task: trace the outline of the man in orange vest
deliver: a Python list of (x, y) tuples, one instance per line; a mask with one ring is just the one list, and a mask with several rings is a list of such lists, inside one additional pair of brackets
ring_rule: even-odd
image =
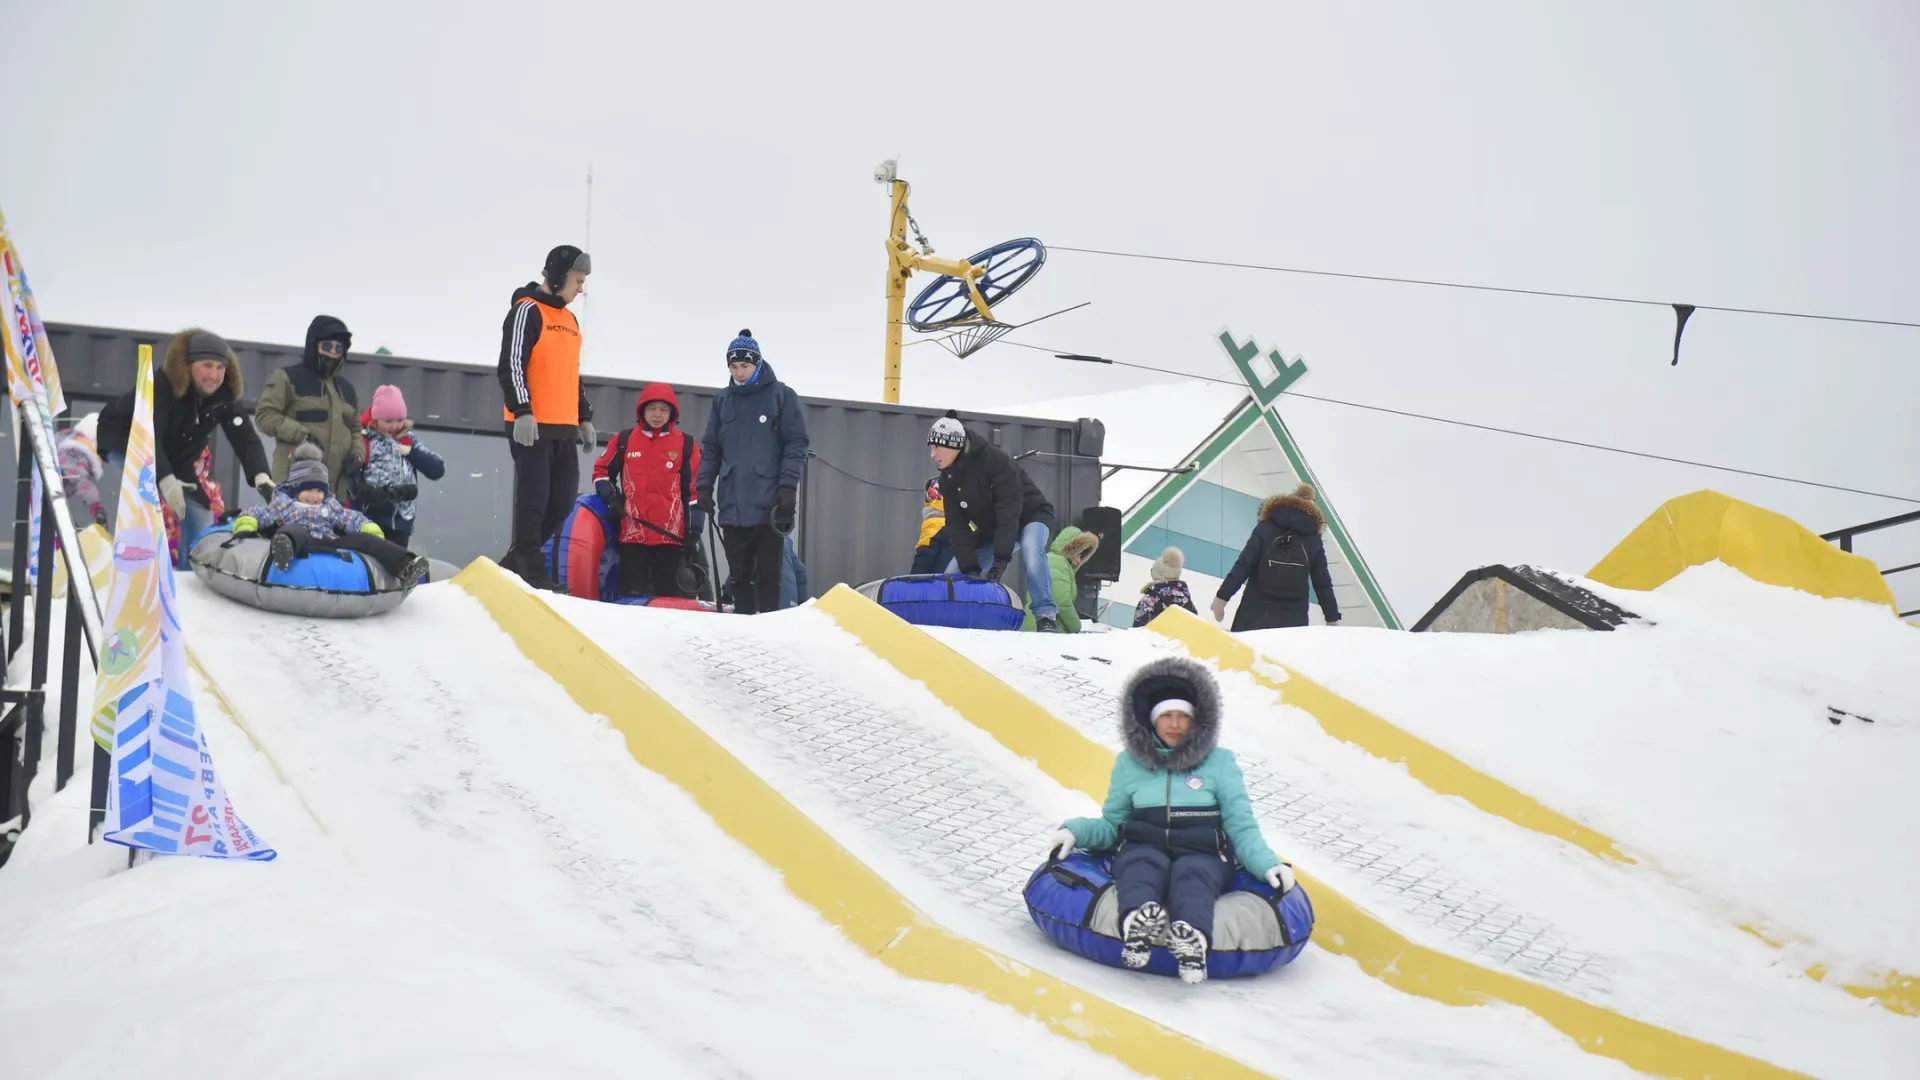
[(512, 306), (504, 322), (498, 375), (503, 392), (514, 472), (510, 549), (501, 564), (534, 587), (559, 591), (544, 567), (540, 549), (571, 512), (578, 492), (580, 460), (576, 446), (591, 450), (598, 444), (590, 407), (580, 382), (581, 337), (576, 317), (565, 306), (582, 293), (590, 267), (589, 255), (575, 246), (561, 245), (547, 254), (542, 283), (531, 282), (514, 292)]

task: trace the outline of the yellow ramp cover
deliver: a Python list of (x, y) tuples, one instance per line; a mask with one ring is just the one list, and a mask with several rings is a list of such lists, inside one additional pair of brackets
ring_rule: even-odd
[(1257, 1080), (1267, 1075), (1181, 1034), (940, 927), (683, 714), (495, 564), (482, 557), (457, 575), (452, 582), (478, 599), (528, 659), (554, 679), (583, 711), (604, 716), (622, 733), (633, 760), (686, 790), (721, 828), (781, 872), (786, 888), (832, 923), (865, 952), (909, 978), (954, 985), (979, 993), (1117, 1060), (1143, 1075), (1170, 1080)]
[(1891, 590), (1873, 561), (1841, 550), (1786, 516), (1707, 489), (1672, 499), (1653, 512), (1585, 576), (1612, 587), (1644, 591), (1656, 588), (1692, 566), (1719, 560), (1761, 583), (1794, 588), (1823, 597), (1861, 599), (1897, 608)]
[[(1781, 1080), (1804, 1075), (1589, 1003), (1542, 984), (1415, 943), (1327, 883), (1296, 867), (1297, 879), (1309, 889), (1317, 915), (1313, 943), (1333, 953), (1352, 957), (1366, 973), (1404, 992), (1460, 1007), (1502, 1002), (1528, 1010), (1574, 1040), (1585, 1052), (1618, 1060), (1643, 1073), (1682, 1080)], [(1103, 801), (1114, 754), (972, 662), (843, 584), (838, 586), (815, 604), (891, 666), (926, 685), (936, 697), (1062, 785)], [(1604, 837), (1586, 836), (1590, 843), (1604, 843)]]

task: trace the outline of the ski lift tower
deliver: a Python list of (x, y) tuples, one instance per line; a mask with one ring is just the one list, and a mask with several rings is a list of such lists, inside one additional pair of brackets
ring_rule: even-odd
[[(1047, 249), (1037, 239), (1025, 238), (999, 243), (963, 261), (938, 258), (908, 208), (909, 184), (897, 176), (897, 163), (890, 158), (875, 169), (874, 181), (890, 187), (892, 200), (891, 226), (888, 239), (887, 318), (883, 400), (893, 405), (899, 403), (903, 325), (922, 333), (943, 333), (936, 340), (957, 357), (967, 357), (1018, 326), (995, 320), (992, 308), (1028, 282), (1044, 264)], [(941, 275), (917, 295), (910, 306), (906, 303), (906, 283), (915, 270)], [(919, 251), (907, 241), (910, 226)]]

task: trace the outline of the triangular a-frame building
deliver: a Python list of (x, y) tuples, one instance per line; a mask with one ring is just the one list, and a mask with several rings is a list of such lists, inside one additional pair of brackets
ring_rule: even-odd
[[(1120, 627), (1131, 625), (1133, 607), (1148, 579), (1148, 568), (1167, 546), (1180, 547), (1185, 557), (1185, 578), (1203, 615), (1256, 523), (1260, 504), (1270, 495), (1292, 493), (1302, 482), (1313, 484), (1327, 525), (1324, 535), (1330, 574), (1344, 625), (1402, 628), (1354, 540), (1274, 406), (1287, 387), (1307, 373), (1302, 361), (1285, 362), (1277, 349), (1263, 357), (1251, 339), (1241, 346), (1225, 329), (1218, 338), (1247, 383), (1250, 392), (1202, 442), (1173, 467), (1186, 470), (1167, 475), (1125, 512), (1122, 527), (1122, 563), (1119, 580), (1104, 591), (1109, 604), (1101, 620)], [(1323, 620), (1317, 601), (1309, 606), (1313, 624)], [(1245, 591), (1244, 587), (1228, 606), (1227, 624)]]

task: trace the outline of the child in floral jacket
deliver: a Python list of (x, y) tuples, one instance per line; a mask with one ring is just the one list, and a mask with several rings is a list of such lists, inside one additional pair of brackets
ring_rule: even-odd
[(1169, 546), (1149, 568), (1149, 583), (1143, 587), (1143, 596), (1137, 605), (1132, 624), (1134, 628), (1143, 627), (1168, 608), (1178, 606), (1196, 614), (1187, 583), (1179, 579), (1184, 565), (1184, 556), (1180, 549)]
[(278, 487), (269, 503), (235, 519), (232, 530), (236, 536), (257, 532), (269, 527), (277, 529), (271, 543), (271, 560), (284, 573), (295, 559), (319, 551), (350, 550), (367, 555), (398, 580), (402, 588), (410, 588), (426, 577), (427, 560), (384, 538), (381, 527), (340, 503), (330, 492), (326, 467), (321, 449), (309, 441), (294, 449), (287, 481)]

